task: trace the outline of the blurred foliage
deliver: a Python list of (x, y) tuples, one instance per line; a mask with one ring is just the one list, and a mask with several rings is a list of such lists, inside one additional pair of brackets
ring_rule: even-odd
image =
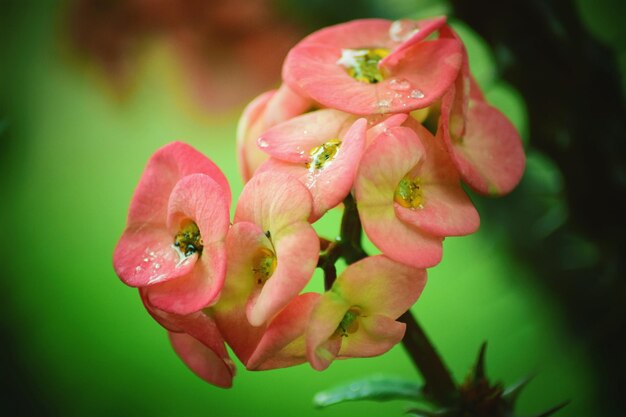
[[(415, 379), (416, 374), (400, 346), (378, 359), (339, 361), (322, 374), (305, 366), (263, 373), (246, 372), (240, 365), (233, 390), (225, 391), (207, 385), (186, 369), (169, 347), (165, 333), (144, 311), (136, 292), (121, 284), (111, 269), (111, 251), (123, 228), (128, 202), (147, 158), (157, 147), (174, 139), (188, 142), (216, 161), (230, 179), (235, 197), (242, 190), (234, 157), (234, 133), (239, 107), (216, 116), (191, 106), (181, 81), (185, 76), (172, 52), (156, 44), (146, 48), (143, 64), (136, 68), (137, 85), (133, 95), (121, 104), (94, 80), (91, 70), (68, 61), (63, 40), (66, 5), (54, 1), (24, 2), (5, 0), (0, 5), (0, 118), (5, 128), (0, 130), (1, 214), (3, 278), (0, 282), (1, 371), (6, 388), (0, 395), (0, 409), (8, 415), (106, 416), (111, 415), (193, 416), (218, 415), (293, 414), (322, 416), (399, 415), (408, 402), (340, 404), (320, 412), (309, 405), (312, 394), (342, 382), (383, 371), (401, 378)], [(526, 97), (501, 78), (509, 64), (541, 73), (541, 62), (513, 62), (510, 50), (498, 43), (493, 49), (464, 22), (452, 21), (467, 43), (473, 71), (489, 99), (511, 118), (529, 144), (527, 173), (518, 190), (502, 200), (475, 199), (483, 211), (483, 230), (471, 237), (446, 239), (444, 263), (433, 269), (423, 297), (413, 309), (459, 381), (473, 360), (475, 347), (485, 340), (490, 340), (490, 376), (509, 383), (535, 369), (539, 373), (520, 401), (520, 411), (528, 414), (568, 398), (573, 401), (559, 416), (599, 415), (599, 404), (607, 405), (614, 397), (601, 396), (598, 375), (615, 357), (604, 358), (594, 341), (593, 317), (603, 317), (602, 328), (616, 321), (622, 310), (611, 297), (602, 305), (602, 296), (613, 287), (617, 271), (602, 277), (588, 275), (586, 280), (559, 281), (549, 275), (569, 270), (584, 274), (585, 268), (605, 262), (607, 250), (605, 241), (592, 240), (575, 228), (565, 228), (572, 216), (567, 178), (560, 163), (535, 147), (536, 129)], [(304, 31), (360, 17), (414, 17), (444, 13), (452, 9), (446, 2), (434, 0), (360, 0), (353, 2), (279, 0), (280, 13)], [(626, 51), (619, 1), (578, 0), (578, 8), (590, 29), (615, 50), (624, 75)], [(335, 210), (315, 227), (330, 238), (338, 231), (339, 212)], [(590, 316), (573, 324), (567, 299)], [(589, 174), (606, 160), (599, 158), (573, 167)], [(601, 183), (587, 199), (603, 208)], [(309, 289), (321, 290), (322, 284), (318, 273)], [(574, 294), (589, 294), (588, 299), (572, 298)], [(602, 110), (602, 101), (587, 104)], [(578, 122), (594, 127), (592, 119)], [(625, 370), (617, 362), (613, 372)], [(535, 28), (527, 25), (529, 38)], [(617, 338), (608, 342), (620, 346)]]

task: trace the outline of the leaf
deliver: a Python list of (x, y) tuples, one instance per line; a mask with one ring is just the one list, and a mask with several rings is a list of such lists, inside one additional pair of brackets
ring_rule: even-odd
[(357, 380), (350, 383), (317, 393), (313, 400), (315, 407), (323, 407), (348, 401), (365, 400), (385, 401), (399, 399), (416, 400), (423, 399), (422, 385), (414, 381), (391, 377), (379, 376), (374, 376), (363, 379)]

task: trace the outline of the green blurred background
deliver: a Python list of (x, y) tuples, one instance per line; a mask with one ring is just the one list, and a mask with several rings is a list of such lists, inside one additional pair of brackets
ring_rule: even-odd
[[(179, 39), (167, 31), (144, 25), (144, 32), (122, 30), (133, 25), (133, 19), (117, 21), (106, 1), (80, 14), (75, 9), (91, 2), (0, 1), (0, 122), (2, 265), (0, 318), (3, 390), (0, 407), (8, 415), (116, 416), (121, 415), (182, 416), (233, 415), (363, 416), (402, 415), (407, 402), (343, 404), (317, 411), (310, 402), (315, 392), (352, 379), (379, 373), (418, 379), (417, 374), (401, 345), (382, 357), (335, 362), (326, 372), (316, 372), (306, 365), (268, 372), (248, 372), (239, 365), (232, 390), (211, 387), (193, 375), (172, 352), (165, 332), (145, 312), (136, 292), (120, 283), (111, 268), (111, 253), (124, 227), (127, 207), (146, 160), (157, 147), (177, 139), (191, 144), (213, 159), (229, 178), (235, 197), (242, 189), (235, 158), (235, 130), (238, 116), (247, 100), (276, 85), (280, 73), (254, 74), (267, 69), (238, 65), (235, 56), (221, 54), (220, 32), (211, 33), (213, 40), (194, 49), (202, 58), (181, 59)], [(600, 388), (607, 375), (598, 370), (595, 347), (574, 324), (566, 302), (538, 277), (536, 266), (518, 252), (511, 226), (523, 216), (532, 227), (524, 232), (538, 245), (566, 223), (568, 210), (563, 197), (563, 180), (555, 162), (530, 146), (527, 174), (520, 189), (502, 200), (475, 199), (485, 210), (481, 231), (470, 237), (446, 239), (444, 261), (431, 271), (425, 293), (413, 309), (458, 380), (464, 379), (482, 341), (488, 340), (488, 373), (492, 378), (509, 384), (533, 372), (537, 375), (520, 399), (520, 414), (531, 415), (567, 399), (572, 401), (559, 416), (597, 416), (607, 405)], [(263, 10), (269, 8), (285, 26), (278, 36), (292, 43), (316, 27), (356, 17), (375, 16), (391, 18), (437, 14), (453, 11), (444, 1), (370, 0), (348, 5), (338, 2), (257, 2)], [(496, 76), (498, 56), (467, 25), (454, 23), (468, 44), (472, 68), (490, 100), (510, 116), (532, 147), (525, 101), (518, 92)], [(591, 32), (615, 51), (622, 69), (626, 66), (622, 30), (612, 8), (617, 2), (581, 1), (572, 5)], [(117, 22), (112, 31), (133, 40), (111, 41), (116, 47), (90, 48), (89, 29), (99, 30), (105, 18)], [(569, 257), (554, 261), (597, 262), (597, 248), (578, 239)], [(340, 213), (332, 213), (316, 227), (328, 238), (336, 234)], [(221, 33), (238, 39), (232, 48), (239, 48), (261, 28)], [(273, 56), (275, 51), (260, 49), (259, 57)], [(235, 24), (226, 15), (219, 25)], [(319, 276), (310, 288), (321, 290)], [(204, 86), (200, 73), (213, 81)], [(256, 82), (239, 81), (245, 77), (257, 78)]]

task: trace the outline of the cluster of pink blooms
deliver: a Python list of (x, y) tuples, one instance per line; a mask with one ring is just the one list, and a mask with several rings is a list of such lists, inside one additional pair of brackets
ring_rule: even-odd
[[(146, 309), (168, 332), (175, 351), (196, 374), (217, 386), (230, 387), (235, 369), (224, 344), (228, 345), (248, 370), (266, 370), (309, 362), (316, 370), (326, 369), (335, 358), (366, 357), (382, 354), (403, 339), (405, 325), (397, 320), (418, 298), (426, 282), (426, 269), (440, 263), (444, 237), (472, 234), (479, 227), (479, 215), (461, 185), (461, 181), (480, 194), (501, 195), (511, 190), (521, 178), (525, 159), (519, 135), (505, 116), (488, 104), (470, 74), (465, 46), (443, 17), (417, 21), (359, 20), (322, 29), (305, 38), (290, 51), (283, 66), (283, 85), (256, 98), (246, 109), (238, 127), (238, 159), (246, 184), (230, 221), (231, 193), (226, 179), (215, 164), (188, 145), (173, 142), (157, 151), (150, 160), (131, 201), (127, 227), (114, 252), (114, 269), (125, 283), (138, 289)], [(319, 262), (320, 239), (311, 225), (351, 194), (355, 200), (364, 232), (381, 253), (348, 265), (326, 293), (302, 293)]]

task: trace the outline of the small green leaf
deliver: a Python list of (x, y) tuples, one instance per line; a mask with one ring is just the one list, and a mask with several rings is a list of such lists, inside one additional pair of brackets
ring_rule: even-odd
[(422, 385), (414, 381), (397, 378), (381, 376), (375, 376), (354, 381), (348, 384), (336, 387), (332, 389), (320, 392), (314, 396), (313, 402), (316, 407), (323, 407), (348, 401), (365, 400), (385, 401), (399, 399), (418, 400), (423, 398)]

